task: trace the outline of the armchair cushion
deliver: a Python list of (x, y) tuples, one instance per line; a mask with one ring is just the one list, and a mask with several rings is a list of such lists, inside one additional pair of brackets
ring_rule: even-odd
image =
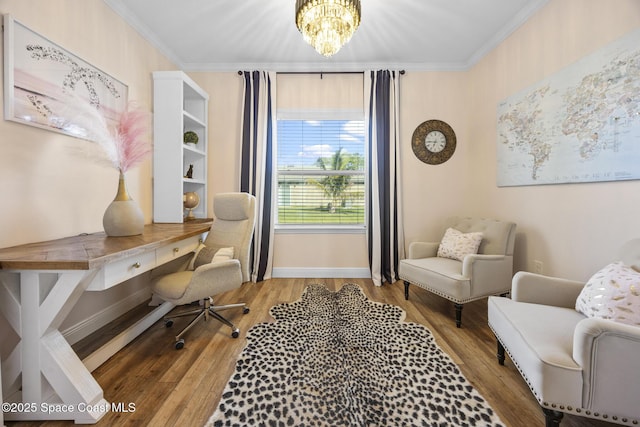
[(402, 268), (402, 276), (405, 280), (410, 279), (412, 283), (425, 288), (439, 295), (447, 297), (456, 301), (464, 301), (470, 297), (470, 278), (462, 275), (462, 262), (448, 258), (436, 257), (431, 258), (409, 259), (403, 261)]
[(437, 255), (439, 257), (448, 258), (462, 261), (466, 255), (473, 254), (477, 254), (483, 236), (482, 232), (475, 232), (463, 233), (460, 231), (453, 228), (448, 228), (445, 233), (438, 248)]
[(548, 402), (561, 402), (576, 407), (581, 407), (582, 389), (582, 369), (572, 357), (573, 351), (574, 330), (584, 316), (573, 309), (560, 307), (518, 302), (502, 297), (490, 297), (488, 303), (489, 325), (499, 340), (503, 343), (538, 400), (544, 399)]
[(576, 301), (576, 310), (588, 317), (593, 318), (610, 319), (615, 321), (632, 325), (640, 326), (640, 273), (621, 262), (617, 262), (607, 265), (592, 276), (582, 290)]

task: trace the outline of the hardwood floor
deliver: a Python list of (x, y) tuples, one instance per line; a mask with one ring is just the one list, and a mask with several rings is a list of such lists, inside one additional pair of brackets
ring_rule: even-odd
[[(306, 284), (322, 283), (335, 290), (347, 282), (359, 284), (371, 300), (393, 304), (402, 307), (407, 313), (406, 321), (419, 323), (429, 328), (439, 344), (460, 367), (463, 373), (498, 413), (506, 426), (527, 427), (544, 426), (544, 418), (538, 405), (525, 383), (509, 359), (503, 367), (497, 364), (495, 339), (487, 324), (486, 299), (466, 304), (463, 309), (462, 328), (455, 328), (453, 303), (411, 285), (409, 301), (404, 300), (404, 290), (401, 282), (376, 288), (369, 279), (274, 279), (259, 283), (246, 283), (240, 289), (217, 296), (216, 303), (221, 304), (244, 301), (252, 310), (244, 316), (241, 310), (228, 311), (225, 315), (241, 329), (240, 339), (230, 338), (230, 329), (214, 320), (197, 325), (185, 335), (185, 347), (181, 350), (174, 350), (174, 333), (182, 328), (188, 319), (177, 320), (172, 329), (167, 329), (161, 320), (93, 372), (103, 389), (105, 399), (110, 402), (136, 405), (133, 412), (108, 412), (96, 426), (202, 426), (216, 408), (221, 392), (234, 369), (235, 361), (245, 345), (245, 332), (256, 323), (273, 321), (268, 312), (273, 305), (297, 300)], [(120, 328), (142, 316), (149, 308), (143, 305), (74, 346), (80, 355), (86, 354), (118, 332)], [(565, 414), (561, 427), (602, 427), (615, 425)], [(74, 423), (70, 422), (6, 422), (6, 426), (68, 426)]]

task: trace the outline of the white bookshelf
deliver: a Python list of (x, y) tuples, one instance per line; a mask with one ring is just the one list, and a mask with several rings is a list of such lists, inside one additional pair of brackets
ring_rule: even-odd
[[(183, 193), (192, 191), (197, 192), (201, 203), (194, 211), (196, 218), (207, 218), (207, 163), (208, 136), (207, 125), (209, 96), (189, 77), (181, 71), (160, 71), (153, 73), (154, 87), (153, 211), (154, 222), (183, 223), (186, 211), (183, 207)], [(194, 131), (198, 136), (198, 144), (188, 144), (183, 142), (183, 134), (188, 131)], [(190, 165), (193, 165), (193, 178), (185, 178)]]

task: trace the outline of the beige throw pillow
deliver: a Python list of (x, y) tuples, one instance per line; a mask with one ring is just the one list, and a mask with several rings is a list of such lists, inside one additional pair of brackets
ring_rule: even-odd
[(446, 231), (438, 248), (437, 255), (439, 257), (448, 258), (462, 261), (465, 256), (469, 254), (477, 254), (483, 236), (481, 232), (477, 232), (463, 233), (453, 228), (448, 228)]
[(588, 317), (608, 319), (640, 327), (640, 273), (622, 262), (616, 262), (608, 265), (593, 275), (582, 290), (576, 301), (576, 310)]
[(200, 266), (205, 264), (214, 263), (234, 258), (234, 248), (230, 247), (220, 248), (220, 249), (208, 247), (204, 245), (201, 245), (194, 256), (193, 269), (196, 269)]

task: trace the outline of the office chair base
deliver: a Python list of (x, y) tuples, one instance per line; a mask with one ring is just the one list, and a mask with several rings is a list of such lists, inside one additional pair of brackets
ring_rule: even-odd
[(219, 314), (217, 312), (234, 308), (243, 308), (243, 314), (249, 313), (250, 309), (243, 303), (220, 306), (211, 305), (212, 300), (210, 298), (203, 300), (204, 307), (195, 310), (191, 310), (175, 314), (164, 318), (165, 326), (168, 328), (174, 324), (173, 318), (182, 317), (195, 315), (188, 325), (177, 334), (175, 338), (176, 341), (174, 347), (181, 350), (184, 346), (184, 339), (181, 337), (203, 317), (206, 322), (209, 317), (213, 317), (222, 323), (228, 326), (232, 329), (231, 337), (235, 338), (239, 338), (240, 330), (236, 326), (227, 319)]

